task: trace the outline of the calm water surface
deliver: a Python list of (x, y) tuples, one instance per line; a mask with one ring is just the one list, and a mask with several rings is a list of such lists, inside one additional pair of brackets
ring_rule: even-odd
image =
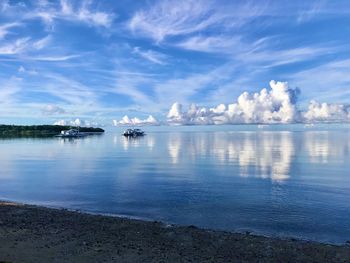
[(112, 130), (103, 135), (71, 140), (55, 138), (43, 139), (0, 139), (0, 199), (62, 207), (92, 212), (113, 214), (172, 223), (235, 231), (252, 231), (259, 234), (308, 239), (325, 242), (340, 243), (350, 240), (350, 129), (346, 127), (327, 129), (285, 127), (274, 129), (259, 126), (237, 126), (223, 127), (197, 128), (146, 128), (147, 136), (130, 140), (120, 135), (121, 130)]

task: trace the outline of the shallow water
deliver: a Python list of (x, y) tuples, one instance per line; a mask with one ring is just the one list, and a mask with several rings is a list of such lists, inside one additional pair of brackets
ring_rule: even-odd
[(309, 239), (323, 242), (342, 243), (350, 239), (350, 129), (346, 126), (303, 127), (299, 126), (221, 126), (217, 127), (146, 127), (147, 134), (144, 138), (128, 139), (120, 135), (121, 129), (109, 130), (104, 135), (72, 140), (55, 138), (39, 139), (0, 139), (0, 199), (62, 207), (92, 212), (113, 214), (172, 223), (235, 231), (251, 231), (258, 234)]

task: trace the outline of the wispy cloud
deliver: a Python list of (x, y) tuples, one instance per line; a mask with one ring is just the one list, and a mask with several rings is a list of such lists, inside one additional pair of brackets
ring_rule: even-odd
[(313, 2), (311, 6), (312, 7), (307, 8), (306, 10), (302, 10), (299, 14), (297, 18), (297, 22), (301, 23), (307, 21), (311, 19), (320, 12), (323, 6), (325, 1), (319, 1), (317, 2)]
[(246, 52), (238, 54), (237, 58), (242, 61), (248, 64), (255, 65), (259, 64), (259, 65), (264, 67), (269, 68), (292, 63), (311, 60), (317, 57), (324, 56), (333, 53), (337, 50), (339, 51), (339, 47), (325, 46), (300, 46), (302, 47), (297, 47), (281, 49), (278, 50), (274, 49), (260, 49)]
[(133, 102), (133, 106), (138, 105), (150, 105), (150, 104), (154, 105), (154, 103), (151, 96), (148, 95), (146, 90), (142, 88), (154, 83), (154, 79), (149, 76), (141, 74), (130, 74), (130, 72), (124, 73), (118, 72), (114, 78), (115, 83), (114, 87), (111, 91), (117, 94), (121, 94), (130, 97)]
[(46, 83), (45, 89), (40, 91), (44, 91), (58, 98), (59, 98), (67, 103), (74, 105), (79, 105), (83, 107), (88, 107), (97, 104), (98, 95), (92, 89), (85, 85), (77, 81), (59, 74), (55, 74), (50, 73), (42, 76), (48, 80)]
[(66, 113), (66, 111), (62, 108), (56, 105), (50, 104), (42, 108), (42, 114), (47, 115), (61, 115)]
[(168, 0), (164, 1), (160, 1), (147, 9), (140, 10), (134, 14), (128, 24), (129, 29), (136, 34), (140, 34), (153, 39), (157, 42), (162, 42), (165, 38), (173, 36), (185, 35), (205, 30), (214, 26), (227, 27), (235, 27), (240, 26), (261, 13), (264, 9), (266, 5), (262, 4), (258, 7), (248, 3), (235, 6), (235, 8), (229, 8), (226, 10), (212, 1), (196, 1), (192, 0), (188, 1), (183, 0), (179, 1)]
[(75, 8), (72, 5), (70, 1), (65, 0), (61, 0), (61, 10), (55, 12), (51, 15), (59, 19), (63, 19), (75, 21), (79, 21), (84, 22), (91, 25), (98, 26), (108, 27), (111, 25), (114, 15), (109, 13), (95, 10), (94, 11), (90, 9), (91, 1), (83, 1), (79, 7)]
[(140, 47), (136, 47), (133, 49), (133, 53), (138, 55), (143, 58), (153, 63), (164, 65), (166, 64), (165, 59), (166, 61), (167, 57), (165, 54), (151, 50), (147, 50), (143, 51)]
[(16, 102), (15, 94), (16, 96), (21, 90), (21, 82), (22, 80), (20, 78), (12, 77), (7, 80), (4, 81), (3, 79), (1, 82), (2, 83), (0, 86), (0, 103), (2, 106), (11, 104), (15, 102)]
[[(14, 116), (20, 111), (22, 116), (39, 113), (48, 105), (53, 105), (50, 111), (55, 112), (54, 106), (64, 109), (67, 117), (72, 116), (87, 119), (91, 116), (107, 115), (109, 122), (113, 118), (119, 120), (126, 114), (133, 117), (137, 112), (143, 116), (151, 114), (157, 117), (166, 111), (174, 101), (184, 104), (215, 105), (219, 102), (229, 104), (245, 90), (253, 94), (261, 83), (266, 83), (271, 78), (282, 79), (304, 90), (301, 102), (316, 99), (327, 104), (313, 104), (314, 115), (321, 116), (317, 112), (342, 111), (350, 97), (349, 63), (348, 59), (349, 43), (347, 20), (350, 8), (346, 2), (336, 3), (329, 1), (299, 1), (293, 2), (263, 1), (163, 0), (131, 2), (126, 6), (123, 1), (69, 0), (8, 1), (0, 0), (1, 21), (0, 26), (0, 88), (9, 86), (9, 91), (2, 90), (2, 103), (10, 101), (6, 108)], [(7, 82), (13, 75), (24, 80), (11, 83)], [(330, 106), (340, 102), (344, 107)], [(55, 115), (39, 115), (44, 119)], [(322, 27), (322, 31), (314, 30)]]
[(54, 62), (65, 61), (80, 57), (80, 55), (68, 55), (56, 56), (58, 55), (50, 56), (46, 56), (40, 55), (38, 56), (24, 57), (24, 59), (33, 60), (41, 61)]
[(46, 47), (51, 41), (52, 37), (49, 35), (45, 37), (35, 41), (32, 45), (34, 49), (40, 50)]
[(37, 40), (33, 40), (29, 37), (22, 37), (15, 40), (11, 40), (9, 41), (3, 42), (4, 44), (0, 46), (0, 55), (15, 55), (32, 51), (33, 49), (36, 50), (40, 50), (47, 46), (50, 40), (50, 36), (48, 36)]
[(230, 63), (226, 63), (220, 66), (213, 69), (203, 71), (202, 73), (188, 74), (182, 77), (171, 78), (154, 84), (154, 96), (156, 100), (157, 107), (164, 107), (169, 105), (175, 101), (180, 101), (185, 103), (189, 102), (195, 97), (201, 100), (203, 99), (202, 91), (206, 89), (215, 89), (226, 81), (231, 78), (232, 74), (235, 70), (236, 66)]
[(6, 36), (11, 33), (10, 29), (23, 25), (21, 23), (17, 22), (12, 22), (10, 23), (6, 23), (2, 25), (0, 25), (0, 40), (2, 39)]
[(30, 45), (30, 38), (28, 37), (23, 37), (9, 43), (7, 43), (4, 45), (0, 46), (0, 55), (12, 55), (21, 53), (27, 49)]
[(226, 53), (231, 52), (236, 49), (241, 49), (242, 43), (240, 37), (220, 36), (193, 36), (175, 45), (181, 48), (198, 51), (214, 53)]
[(30, 75), (36, 75), (39, 73), (35, 70), (28, 69), (21, 65), (18, 69), (18, 72), (21, 73), (26, 73)]
[(156, 41), (159, 42), (168, 36), (181, 35), (199, 31), (209, 26), (215, 22), (209, 13), (210, 9), (205, 6), (209, 2), (188, 1), (161, 1), (147, 10), (141, 10), (135, 13), (129, 23), (129, 27), (134, 33), (138, 33), (152, 38)]
[(348, 101), (350, 93), (350, 59), (344, 59), (342, 60), (336, 60), (303, 70), (297, 72), (286, 77), (291, 81), (300, 87), (303, 87), (309, 89), (305, 97), (311, 99), (326, 100), (327, 102), (334, 101)]
[(115, 15), (109, 12), (97, 10), (98, 9), (92, 7), (94, 1), (85, 0), (79, 1), (73, 1), (62, 0), (53, 2), (45, 1), (34, 1), (27, 5), (23, 3), (21, 4), (4, 1), (1, 5), (2, 12), (6, 12), (6, 16), (11, 16), (23, 20), (40, 19), (45, 22), (48, 26), (52, 26), (55, 21), (59, 20), (84, 23), (90, 26), (103, 27), (107, 28), (111, 26)]

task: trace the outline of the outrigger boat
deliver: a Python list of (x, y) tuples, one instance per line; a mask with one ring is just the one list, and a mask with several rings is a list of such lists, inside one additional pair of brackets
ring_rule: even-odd
[(124, 131), (123, 135), (126, 137), (136, 137), (145, 135), (144, 131), (143, 131), (140, 129), (128, 129)]

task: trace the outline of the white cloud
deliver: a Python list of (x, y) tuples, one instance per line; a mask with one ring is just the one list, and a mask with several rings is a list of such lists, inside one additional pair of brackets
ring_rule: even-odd
[(231, 78), (237, 66), (230, 63), (226, 63), (218, 67), (213, 69), (202, 73), (194, 74), (190, 74), (184, 77), (179, 77), (171, 79), (164, 81), (160, 81), (154, 84), (154, 90), (156, 97), (156, 105), (153, 105), (153, 107), (161, 106), (163, 109), (175, 101), (180, 101), (183, 103), (189, 102), (189, 98), (194, 97), (202, 91), (208, 88), (212, 89), (219, 87), (226, 81)]
[(7, 11), (8, 15), (21, 15), (23, 19), (27, 20), (34, 19), (40, 19), (47, 25), (52, 27), (55, 20), (64, 20), (68, 21), (84, 23), (90, 26), (101, 27), (110, 27), (112, 23), (114, 18), (114, 14), (107, 12), (96, 10), (93, 5), (93, 1), (87, 0), (80, 1), (79, 5), (77, 1), (72, 1), (63, 0), (59, 1), (55, 1), (51, 2), (47, 1), (38, 1), (34, 2), (34, 7), (31, 7), (31, 9), (24, 5), (8, 4), (2, 8)]
[(25, 38), (20, 38), (10, 43), (8, 43), (2, 46), (0, 46), (0, 55), (12, 55), (16, 54), (21, 53), (27, 49), (30, 44), (30, 38), (28, 37), (23, 37)]
[(21, 23), (15, 22), (11, 22), (13, 23), (8, 23), (1, 25), (0, 26), (0, 39), (3, 39), (6, 35), (10, 34), (10, 29), (14, 27), (17, 27), (21, 25)]
[(63, 120), (59, 120), (53, 123), (53, 125), (66, 126), (67, 126), (68, 121), (67, 123), (67, 121), (62, 119)]
[(78, 8), (74, 9), (67, 0), (61, 0), (61, 13), (58, 13), (58, 16), (68, 20), (77, 20), (91, 25), (98, 26), (109, 27), (111, 24), (114, 16), (110, 13), (93, 10), (91, 9), (91, 5), (92, 1), (83, 1), (81, 6)]
[(51, 36), (49, 35), (45, 37), (36, 41), (32, 44), (33, 48), (38, 49), (36, 50), (40, 50), (47, 46), (50, 42), (51, 40)]
[(267, 50), (269, 49), (261, 50), (256, 50), (244, 52), (236, 57), (244, 63), (249, 65), (252, 64), (254, 65), (259, 64), (264, 67), (269, 68), (289, 64), (303, 61), (307, 61), (323, 55), (334, 53), (337, 49), (339, 52), (339, 47), (325, 46), (306, 46), (302, 47), (298, 47), (289, 49), (273, 50)]
[(314, 17), (319, 14), (325, 9), (327, 9), (326, 2), (327, 1), (322, 0), (320, 1), (313, 1), (305, 2), (311, 5), (308, 7), (304, 7), (297, 15), (297, 22), (300, 23), (306, 22), (310, 20)]
[(80, 57), (80, 55), (65, 55), (61, 56), (32, 56), (26, 59), (39, 61), (56, 62), (65, 61)]
[(22, 54), (30, 52), (34, 50), (40, 50), (44, 48), (48, 44), (50, 40), (50, 36), (48, 36), (38, 40), (32, 41), (30, 37), (22, 37), (15, 40), (7, 41), (1, 46), (0, 47), (0, 55), (15, 55)]
[(222, 30), (229, 28), (237, 28), (245, 24), (264, 13), (267, 9), (267, 4), (254, 5), (248, 1), (242, 4), (228, 5), (218, 5), (215, 1), (207, 0), (203, 1), (187, 0), (165, 0), (157, 3), (146, 9), (140, 10), (134, 14), (128, 24), (129, 29), (133, 32), (154, 39), (158, 44), (168, 37), (177, 36), (183, 36), (214, 28)]
[(53, 74), (49, 73), (47, 74), (42, 74), (42, 79), (47, 81), (45, 86), (39, 88), (40, 92), (45, 92), (68, 103), (72, 105), (79, 105), (80, 108), (86, 108), (86, 110), (91, 109), (92, 105), (97, 105), (97, 101), (98, 95), (94, 90), (87, 86), (79, 82), (72, 79), (59, 74)]
[[(62, 0), (60, 1), (49, 1), (42, 0), (38, 1), (32, 1), (31, 5), (27, 5), (22, 2), (15, 3), (12, 1), (0, 1), (0, 9), (4, 16), (17, 19), (25, 20), (40, 19), (51, 29), (52, 29), (56, 20), (63, 20), (83, 23), (90, 26), (101, 27), (110, 27), (115, 16), (112, 12), (98, 10), (95, 6), (98, 6), (98, 1), (89, 0), (75, 1)], [(0, 33), (1, 35), (1, 28)]]
[(129, 22), (129, 28), (135, 33), (140, 33), (143, 35), (151, 37), (158, 42), (162, 41), (165, 37), (186, 34), (199, 31), (206, 28), (210, 25), (215, 22), (214, 17), (208, 13), (209, 9), (207, 6), (208, 1), (203, 2), (197, 1), (180, 1), (161, 1), (157, 4), (153, 6), (148, 10), (143, 10), (136, 12)]
[(339, 101), (344, 102), (344, 99), (348, 98), (350, 94), (350, 59), (342, 59), (342, 60), (327, 62), (329, 63), (323, 63), (319, 66), (314, 67), (300, 71), (292, 75), (286, 75), (292, 82), (301, 87), (317, 87), (317, 89), (310, 89), (308, 93), (308, 98), (326, 101)]
[(138, 126), (155, 125), (159, 125), (160, 123), (158, 120), (151, 115), (148, 116), (148, 118), (143, 120), (136, 117), (135, 117), (131, 119), (126, 115), (119, 121), (117, 120), (113, 120), (113, 125), (116, 126), (127, 126), (129, 125), (134, 126)]
[(12, 77), (5, 81), (2, 81), (2, 83), (0, 87), (0, 103), (2, 106), (7, 104), (8, 105), (14, 102), (15, 100), (15, 96), (19, 94), (22, 89), (21, 88), (21, 84), (22, 80), (19, 78)]
[(18, 72), (21, 73), (26, 73), (30, 75), (36, 75), (39, 73), (35, 70), (30, 70), (21, 65), (18, 69)]
[(238, 98), (236, 103), (230, 104), (229, 105), (221, 104), (214, 108), (200, 108), (196, 105), (192, 104), (187, 112), (183, 112), (181, 104), (177, 103), (174, 104), (168, 114), (168, 122), (175, 124), (218, 124), (241, 123), (289, 123), (298, 120), (298, 113), (295, 105), (298, 94), (298, 90), (289, 88), (287, 82), (279, 82), (271, 81), (270, 84), (271, 90), (263, 89), (258, 93), (250, 94), (247, 92), (242, 93)]
[(299, 90), (289, 88), (287, 82), (277, 82), (272, 80), (270, 83), (271, 90), (263, 89), (258, 93), (251, 94), (247, 92), (242, 93), (238, 98), (236, 103), (230, 104), (220, 104), (213, 108), (199, 107), (195, 104), (191, 104), (188, 110), (184, 112), (181, 103), (174, 103), (168, 113), (167, 118), (168, 123), (175, 125), (235, 124), (240, 123), (258, 123), (267, 124), (304, 122), (308, 123), (319, 122), (346, 122), (350, 121), (350, 105), (319, 103), (312, 100), (307, 111), (300, 111), (297, 106), (297, 101)]
[(350, 105), (337, 104), (319, 103), (315, 101), (311, 101), (309, 105), (308, 110), (303, 115), (304, 118), (306, 122), (327, 122), (346, 121), (350, 121)]
[(218, 53), (236, 52), (242, 48), (242, 44), (240, 38), (238, 37), (216, 36), (211, 36), (207, 37), (201, 36), (193, 36), (177, 44), (178, 47), (185, 49), (205, 52)]
[(73, 126), (88, 127), (92, 127), (101, 126), (98, 123), (84, 120), (78, 118), (74, 120), (63, 120), (65, 119), (59, 120), (53, 123), (53, 125), (66, 126)]
[(163, 65), (167, 63), (164, 61), (167, 57), (167, 56), (159, 52), (154, 51), (152, 50), (148, 50), (144, 51), (139, 48), (140, 47), (136, 47), (133, 49), (133, 53), (138, 55), (147, 60), (153, 63)]
[(108, 27), (111, 25), (112, 21), (112, 15), (109, 14), (104, 12), (93, 12), (85, 8), (83, 9), (81, 9), (78, 14), (78, 18), (80, 21), (84, 21), (90, 24), (100, 26)]
[(48, 104), (50, 105), (46, 105), (42, 110), (42, 113), (45, 115), (57, 115), (64, 114), (67, 112), (64, 109), (56, 105)]
[(114, 16), (106, 12), (97, 11), (93, 11), (90, 6), (91, 6), (91, 1), (83, 1), (81, 6), (79, 8), (75, 8), (71, 5), (72, 1), (61, 0), (61, 10), (54, 15), (59, 18), (70, 20), (75, 20), (87, 23), (91, 25), (98, 26), (109, 27), (111, 24)]
[(139, 105), (146, 107), (146, 105), (150, 105), (154, 106), (154, 101), (147, 93), (143, 87), (149, 86), (153, 86), (156, 81), (155, 75), (141, 74), (138, 72), (133, 72), (117, 71), (113, 79), (115, 82), (114, 87), (109, 91), (118, 94), (122, 94), (127, 96), (131, 98), (134, 104), (134, 106)]

